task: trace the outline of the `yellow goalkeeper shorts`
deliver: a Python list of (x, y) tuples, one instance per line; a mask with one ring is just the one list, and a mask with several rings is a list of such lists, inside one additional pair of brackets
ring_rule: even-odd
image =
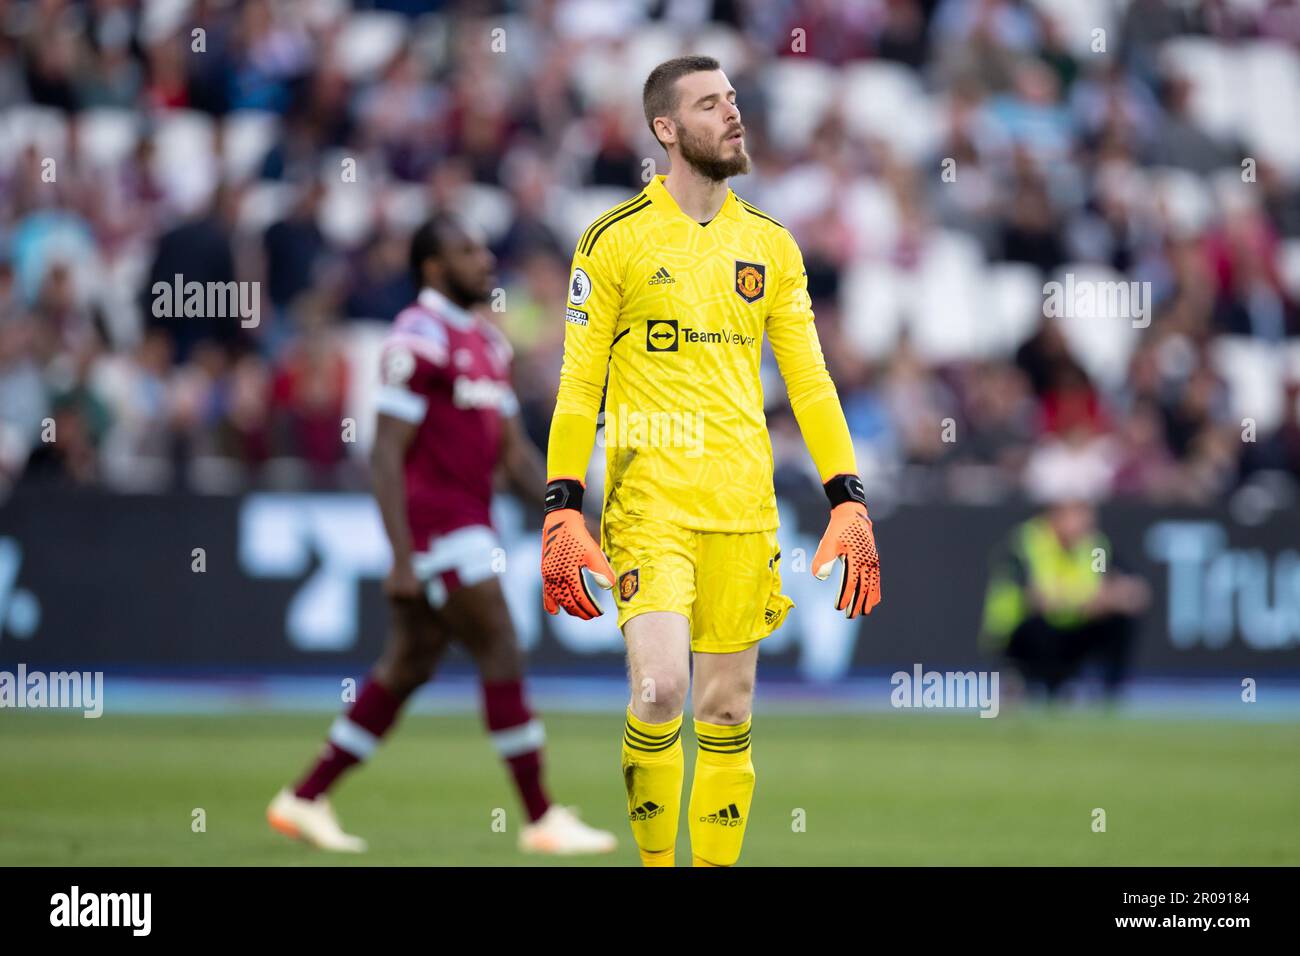
[(784, 620), (794, 601), (781, 593), (780, 553), (775, 530), (745, 533), (696, 532), (665, 521), (625, 517), (602, 523), (602, 547), (616, 575), (614, 592), (620, 628), (637, 615), (653, 611), (670, 611), (684, 615), (690, 623), (691, 649), (698, 652), (731, 653), (745, 650), (773, 632)]

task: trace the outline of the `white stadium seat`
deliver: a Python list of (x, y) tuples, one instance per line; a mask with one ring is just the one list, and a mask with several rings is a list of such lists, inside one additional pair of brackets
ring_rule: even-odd
[(141, 5), (140, 40), (148, 45), (159, 42), (173, 35), (184, 26), (193, 6), (193, 0), (149, 0)]
[(1099, 29), (1105, 30), (1107, 54), (1115, 54), (1119, 40), (1118, 25), (1118, 13), (1112, 0), (1033, 0), (1033, 5), (1057, 23), (1063, 40), (1069, 49), (1075, 56), (1087, 59), (1098, 55), (1092, 48), (1093, 31)]
[(733, 28), (717, 24), (713, 24), (702, 31), (691, 43), (691, 52), (700, 55), (710, 56), (718, 60), (729, 75), (734, 76), (739, 72), (748, 58), (746, 52), (747, 48), (743, 39)]
[[(1152, 306), (1143, 288), (1141, 302), (1109, 303), (1105, 293), (1119, 284), (1131, 288), (1128, 278), (1114, 269), (1090, 263), (1077, 263), (1064, 266), (1050, 277), (1050, 281), (1058, 284), (1063, 314), (1055, 317), (1074, 357), (1101, 387), (1110, 390), (1121, 387), (1125, 379), (1131, 354), (1136, 344), (1139, 331), (1133, 324), (1138, 305), (1146, 304), (1148, 318), (1153, 319)], [(1044, 296), (1044, 309), (1049, 308), (1051, 296)], [(1088, 298), (1077, 297), (1083, 290), (1092, 292)]]
[(1300, 117), (1300, 59), (1290, 47), (1276, 40), (1256, 40), (1232, 46), (1202, 37), (1177, 37), (1161, 46), (1161, 61), (1193, 84), (1192, 118), (1209, 133), (1221, 139), (1243, 142), (1248, 156), (1269, 161), (1285, 170), (1290, 177), (1300, 175), (1300, 123), (1279, 121), (1279, 117)]
[(897, 243), (899, 231), (898, 211), (891, 192), (878, 180), (863, 177), (852, 183), (842, 202), (845, 218), (859, 231), (859, 248), (865, 257), (885, 257)]
[(589, 108), (604, 105), (616, 105), (631, 103), (631, 80), (619, 50), (614, 46), (603, 46), (588, 51), (573, 68), (572, 77), (584, 103)]
[(65, 114), (53, 108), (27, 105), (9, 107), (0, 114), (0, 161), (8, 165), (30, 146), (34, 146), (39, 156), (60, 159), (65, 156), (67, 133)]
[(372, 193), (368, 190), (357, 188), (355, 184), (334, 184), (327, 191), (319, 209), (318, 223), (327, 240), (344, 248), (356, 248), (368, 238), (374, 225), (376, 211)]
[(844, 342), (861, 357), (873, 360), (885, 360), (896, 347), (903, 328), (903, 303), (911, 293), (912, 284), (888, 264), (876, 262), (866, 262), (847, 268), (842, 280), (840, 302)]
[(256, 177), (264, 160), (274, 143), (280, 128), (279, 118), (275, 114), (263, 111), (241, 110), (228, 115), (223, 121), (223, 159), (225, 176), (237, 181)]
[(1008, 355), (1033, 334), (1041, 321), (1043, 305), (1043, 276), (1037, 267), (1024, 263), (999, 262), (991, 265), (986, 272), (986, 299), (988, 306), (983, 312), (983, 322), (987, 328), (986, 334), (993, 354)]
[(768, 103), (767, 123), (771, 140), (776, 149), (796, 151), (805, 146), (835, 100), (837, 85), (833, 69), (827, 64), (818, 61), (785, 57), (776, 59), (764, 69), (762, 76)]
[(1243, 92), (1237, 78), (1237, 59), (1226, 46), (1207, 37), (1180, 36), (1164, 43), (1160, 49), (1161, 66), (1192, 82), (1191, 108), (1194, 121), (1210, 134), (1222, 138), (1234, 136), (1237, 130)]
[(189, 110), (176, 110), (161, 114), (155, 137), (154, 172), (159, 178), (172, 202), (180, 209), (191, 212), (205, 206), (220, 176), (214, 151), (215, 128), (213, 119), (207, 114)]
[(115, 108), (97, 108), (83, 111), (77, 118), (77, 130), (83, 160), (95, 169), (112, 168), (126, 160), (138, 143), (140, 128), (138, 116), (130, 110)]
[(407, 230), (414, 231), (428, 217), (428, 193), (423, 185), (408, 183), (394, 183), (385, 188), (379, 200), (382, 207), (385, 221)]
[[(627, 38), (623, 53), (623, 70), (626, 75), (625, 82), (629, 84), (641, 83), (658, 64), (689, 51), (685, 49), (679, 29), (660, 22), (652, 22), (639, 27)], [(639, 87), (637, 92), (639, 104)]]
[(1238, 54), (1239, 82), (1236, 101), (1240, 114), (1240, 134), (1248, 156), (1267, 161), (1279, 167), (1291, 178), (1300, 177), (1300, 59), (1295, 50), (1278, 41), (1257, 41), (1242, 46)]
[(926, 245), (922, 262), (907, 308), (910, 335), (920, 356), (930, 362), (939, 363), (978, 358), (988, 353), (990, 340), (983, 332), (987, 302), (984, 293), (984, 257), (979, 242), (967, 234), (951, 231), (939, 231)]
[[(595, 45), (628, 36), (645, 26), (646, 0), (568, 0), (557, 5), (553, 21), (560, 36), (566, 39), (580, 39), (591, 41)], [(656, 24), (662, 28), (667, 24)]]
[(508, 193), (500, 188), (480, 183), (474, 183), (465, 189), (459, 211), (470, 220), (482, 228), (487, 235), (489, 242), (493, 242), (502, 236), (510, 227), (513, 217), (513, 204)]
[(915, 161), (927, 156), (940, 141), (943, 125), (938, 104), (926, 94), (914, 72), (900, 64), (881, 61), (853, 63), (843, 71), (843, 109), (847, 128), (855, 135), (883, 140), (905, 158)]
[(1267, 342), (1245, 336), (1221, 336), (1212, 341), (1210, 347), (1211, 360), (1215, 369), (1228, 385), (1233, 419), (1236, 424), (1247, 418), (1253, 419), (1261, 437), (1275, 427), (1281, 419), (1284, 398), (1283, 387), (1286, 353)]
[(842, 183), (835, 178), (833, 171), (818, 163), (806, 162), (797, 165), (766, 185), (761, 194), (751, 195), (744, 184), (735, 189), (739, 195), (786, 225), (794, 226), (811, 218), (815, 219), (820, 210), (832, 210), (842, 203)]
[(392, 59), (406, 39), (408, 23), (401, 14), (381, 11), (361, 11), (348, 17), (339, 34), (334, 52), (338, 65), (350, 79), (357, 80), (373, 76)]
[(1215, 212), (1215, 203), (1207, 181), (1189, 170), (1167, 167), (1160, 167), (1147, 170), (1145, 200), (1159, 205), (1170, 224), (1170, 229), (1175, 236), (1187, 237), (1198, 233), (1207, 228)]
[(236, 224), (240, 230), (247, 233), (259, 234), (287, 213), (298, 193), (298, 188), (288, 183), (265, 180), (253, 182), (241, 195)]

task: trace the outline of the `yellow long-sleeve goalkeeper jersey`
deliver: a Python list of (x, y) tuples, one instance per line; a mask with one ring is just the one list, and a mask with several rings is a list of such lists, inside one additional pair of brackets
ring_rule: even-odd
[(772, 479), (773, 461), (759, 372), (763, 335), (770, 341), (803, 434), (822, 479), (856, 471), (851, 441), (816, 333), (802, 257), (793, 237), (780, 223), (730, 192), (715, 218), (703, 225), (686, 216), (657, 175), (640, 194), (597, 218), (578, 241), (570, 283), (563, 368), (548, 448), (548, 479), (584, 477), (605, 382), (606, 516), (651, 517), (701, 531), (745, 532), (775, 529), (778, 523)]

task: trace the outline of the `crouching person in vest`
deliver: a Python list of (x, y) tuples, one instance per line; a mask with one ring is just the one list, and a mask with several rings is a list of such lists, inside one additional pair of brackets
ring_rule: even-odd
[(994, 560), (985, 602), (981, 640), (983, 649), (1000, 652), (1019, 669), (1031, 691), (1052, 699), (1090, 662), (1099, 663), (1107, 700), (1115, 699), (1126, 677), (1136, 621), (1151, 601), (1147, 583), (1117, 566), (1108, 539), (1097, 529), (1095, 508), (1087, 501), (1071, 500), (1054, 503), (1046, 511), (1015, 527)]

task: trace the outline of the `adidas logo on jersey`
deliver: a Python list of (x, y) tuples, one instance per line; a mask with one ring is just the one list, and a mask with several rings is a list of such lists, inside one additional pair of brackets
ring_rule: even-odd
[(742, 819), (737, 806), (733, 803), (715, 813), (700, 817), (700, 823), (715, 823), (728, 827), (735, 827), (741, 825)]
[(668, 273), (665, 267), (660, 267), (649, 281), (648, 285), (672, 284), (677, 281)]
[(646, 801), (629, 812), (629, 820), (632, 822), (643, 822), (652, 819), (661, 814), (665, 808), (651, 801)]

